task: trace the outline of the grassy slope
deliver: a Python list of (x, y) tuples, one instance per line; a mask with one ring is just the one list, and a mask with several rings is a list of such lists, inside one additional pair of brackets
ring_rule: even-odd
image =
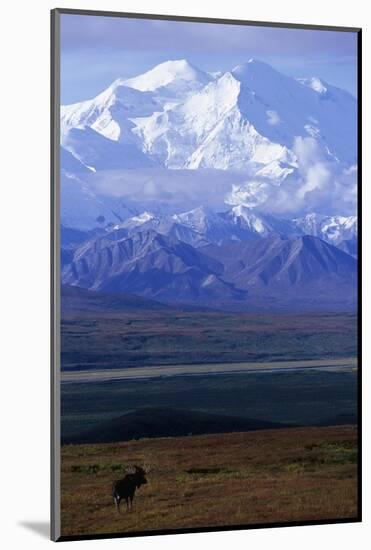
[[(63, 446), (62, 451), (62, 535), (76, 535), (164, 529), (298, 521), (355, 518), (357, 514), (357, 499), (356, 428), (343, 426), (328, 428), (297, 428), (247, 433), (199, 436), (135, 441), (113, 444)], [(132, 513), (119, 514), (115, 511), (111, 497), (111, 482), (120, 477), (122, 467), (132, 464), (150, 463), (153, 469), (148, 477), (149, 484), (139, 490)]]
[(237, 362), (242, 361), (269, 361), (348, 357), (356, 357), (357, 329), (356, 315), (352, 314), (327, 314), (285, 315), (159, 311), (115, 313), (92, 313), (63, 316), (61, 329), (62, 345), (62, 369), (115, 368), (168, 364)]

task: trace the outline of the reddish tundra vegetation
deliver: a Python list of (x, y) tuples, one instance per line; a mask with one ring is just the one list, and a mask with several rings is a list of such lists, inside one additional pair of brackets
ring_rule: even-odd
[[(62, 536), (175, 529), (314, 520), (351, 519), (357, 517), (357, 429), (351, 425), (335, 427), (293, 428), (252, 432), (151, 439), (110, 444), (68, 445), (62, 447)], [(122, 477), (127, 466), (151, 464), (148, 482), (137, 490), (131, 511), (118, 513), (112, 499), (112, 483)]]

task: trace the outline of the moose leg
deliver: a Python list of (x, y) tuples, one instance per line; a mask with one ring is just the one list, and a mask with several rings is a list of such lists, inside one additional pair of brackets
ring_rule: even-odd
[(114, 498), (114, 501), (117, 511), (120, 512), (120, 496), (119, 498), (116, 494), (113, 498)]
[(130, 508), (132, 509), (133, 502), (134, 496), (134, 494), (130, 496)]
[(127, 509), (128, 512), (129, 510), (129, 498), (127, 497), (125, 497)]

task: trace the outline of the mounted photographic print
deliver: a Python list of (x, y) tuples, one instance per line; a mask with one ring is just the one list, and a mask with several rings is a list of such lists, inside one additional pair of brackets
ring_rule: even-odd
[(56, 9), (52, 16), (52, 539), (65, 540), (361, 521), (358, 423), (360, 407), (360, 294), (358, 216), (360, 212), (360, 29)]

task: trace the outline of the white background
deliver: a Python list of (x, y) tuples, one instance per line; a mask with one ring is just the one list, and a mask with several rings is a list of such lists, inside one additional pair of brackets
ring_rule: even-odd
[[(363, 27), (364, 49), (364, 155), (363, 166), (364, 244), (370, 241), (370, 164), (366, 156), (366, 146), (370, 147), (370, 49), (368, 2), (361, 0), (344, 1), (318, 0), (263, 0), (252, 2), (233, 0), (220, 3), (196, 0), (173, 1), (115, 0), (60, 1), (60, 5), (48, 0), (8, 1), (1, 6), (1, 72), (0, 133), (1, 139), (0, 230), (1, 354), (1, 427), (0, 542), (4, 548), (39, 548), (54, 544), (48, 540), (49, 498), (49, 162), (49, 9), (56, 7), (98, 9), (270, 21)], [(370, 354), (370, 296), (364, 288), (364, 425), (364, 524), (271, 529), (213, 534), (205, 534), (69, 543), (69, 547), (112, 548), (122, 545), (131, 550), (180, 548), (211, 546), (215, 548), (236, 547), (313, 550), (331, 547), (338, 549), (366, 548), (366, 535), (370, 536), (370, 420), (367, 388), (370, 388), (369, 362)], [(364, 280), (370, 278), (370, 258), (364, 246)]]

